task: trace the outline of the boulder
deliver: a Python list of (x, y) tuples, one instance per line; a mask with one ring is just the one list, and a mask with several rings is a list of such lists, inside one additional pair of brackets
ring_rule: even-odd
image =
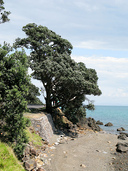
[(29, 159), (31, 160), (27, 160), (25, 163), (25, 169), (28, 171), (29, 171), (37, 167), (37, 164), (35, 160), (33, 159)]
[(116, 148), (117, 146), (116, 151), (122, 153), (126, 153), (128, 150), (128, 143), (117, 143)]
[(90, 117), (88, 118), (87, 119), (87, 123), (89, 127), (91, 127), (92, 130), (97, 131), (101, 131), (101, 129), (96, 123), (95, 119)]
[(124, 134), (120, 134), (118, 137), (118, 139), (125, 140), (127, 139), (127, 136)]
[(105, 126), (112, 126), (114, 125), (110, 122), (109, 121), (106, 125), (105, 123)]
[(125, 134), (128, 138), (128, 133), (122, 132), (120, 132), (120, 134)]
[(103, 121), (102, 123), (99, 119), (96, 123), (98, 125), (103, 125)]
[(31, 148), (30, 153), (32, 154), (30, 155), (38, 156), (39, 154), (39, 150), (34, 149), (36, 148)]
[(118, 128), (117, 131), (124, 131), (126, 130), (122, 127), (120, 128)]

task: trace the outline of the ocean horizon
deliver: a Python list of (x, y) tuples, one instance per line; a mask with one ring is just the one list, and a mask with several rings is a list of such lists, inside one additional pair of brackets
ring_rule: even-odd
[[(103, 122), (104, 125), (101, 125), (100, 124), (101, 130), (102, 128), (104, 132), (105, 131), (109, 133), (116, 134), (120, 133), (116, 130), (121, 127), (122, 127), (126, 130), (123, 132), (127, 132), (128, 134), (128, 106), (116, 106), (100, 105), (96, 105), (95, 108), (95, 110), (93, 111), (88, 110), (86, 111), (87, 115), (85, 116), (90, 117), (91, 117), (95, 119), (96, 121), (99, 120), (102, 122)], [(107, 122), (110, 122), (114, 125), (110, 127), (108, 127), (104, 126)]]

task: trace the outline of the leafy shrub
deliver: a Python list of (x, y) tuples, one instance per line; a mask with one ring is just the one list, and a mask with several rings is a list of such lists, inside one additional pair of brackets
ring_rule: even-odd
[(28, 140), (25, 131), (26, 125), (29, 122), (24, 120), (23, 113), (27, 107), (27, 103), (24, 98), (25, 96), (28, 92), (28, 87), (30, 80), (29, 81), (29, 76), (27, 74), (27, 57), (24, 51), (23, 50), (20, 52), (16, 51), (13, 53), (10, 52), (9, 46), (5, 45), (4, 46), (0, 48), (0, 100), (0, 120), (3, 124), (1, 128), (0, 129), (2, 129), (3, 133), (2, 133), (6, 140), (12, 144), (15, 152), (19, 159), (20, 157), (21, 159), (25, 145), (24, 144), (29, 141)]

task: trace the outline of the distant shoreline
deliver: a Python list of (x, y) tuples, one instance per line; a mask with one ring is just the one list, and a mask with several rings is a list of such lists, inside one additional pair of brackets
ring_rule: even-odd
[(100, 126), (104, 131), (109, 132), (113, 134), (118, 134), (117, 129), (121, 127), (122, 127), (127, 131), (124, 131), (128, 133), (128, 122), (127, 124), (128, 116), (128, 106), (95, 106), (95, 110), (93, 111), (92, 111), (87, 110), (86, 114), (87, 113), (86, 117), (91, 117), (95, 119), (96, 121), (99, 120), (105, 125), (106, 123), (110, 122), (114, 125), (111, 127)]

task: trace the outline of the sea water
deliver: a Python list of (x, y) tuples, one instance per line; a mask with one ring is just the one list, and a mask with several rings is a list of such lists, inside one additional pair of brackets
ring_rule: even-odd
[[(128, 106), (95, 106), (95, 110), (93, 111), (87, 110), (87, 117), (91, 117), (95, 119), (96, 121), (98, 120), (102, 121), (104, 125), (100, 126), (104, 131), (115, 134), (118, 134), (117, 129), (118, 128), (122, 127), (127, 131), (124, 131), (128, 133)], [(107, 122), (111, 122), (113, 125), (112, 127), (108, 127), (104, 126)]]

